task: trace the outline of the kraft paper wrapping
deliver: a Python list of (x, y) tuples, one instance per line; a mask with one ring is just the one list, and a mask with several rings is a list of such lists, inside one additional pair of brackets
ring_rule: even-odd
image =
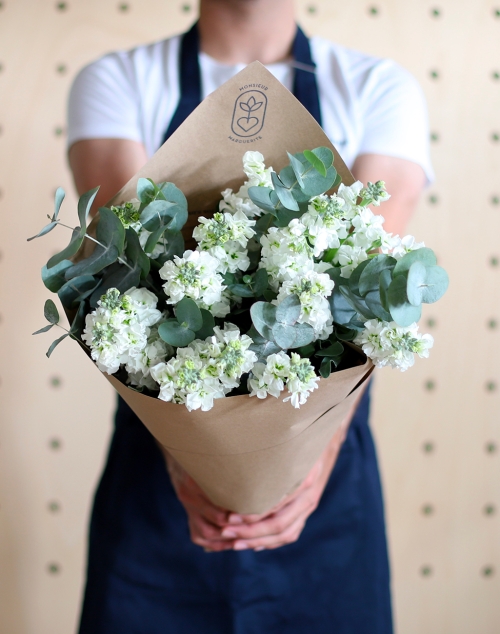
[[(240, 513), (262, 513), (270, 509), (301, 483), (359, 397), (373, 366), (360, 350), (359, 365), (333, 374), (319, 382), (319, 388), (310, 395), (306, 404), (297, 409), (279, 399), (270, 396), (264, 400), (242, 396), (217, 399), (209, 412), (189, 411), (183, 406), (165, 402), (134, 391), (111, 376), (106, 377), (156, 439), (181, 465), (218, 506)], [(146, 164), (120, 191), (109, 204), (119, 204), (136, 197), (137, 180), (141, 177), (172, 182), (184, 192), (188, 201), (189, 218), (184, 231), (187, 249), (194, 246), (190, 239), (199, 215), (211, 215), (221, 197), (220, 192), (229, 186), (237, 191), (243, 182), (242, 157), (247, 150), (258, 150), (264, 155), (266, 164), (278, 171), (288, 163), (287, 152), (294, 153), (320, 146), (330, 147), (335, 155), (334, 164), (345, 185), (353, 184), (354, 179), (336, 150), (315, 120), (293, 95), (259, 62), (254, 62), (206, 98)], [(74, 261), (88, 256), (95, 244), (87, 240)]]

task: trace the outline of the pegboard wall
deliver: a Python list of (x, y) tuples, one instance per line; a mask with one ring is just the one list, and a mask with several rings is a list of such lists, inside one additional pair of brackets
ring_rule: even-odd
[[(377, 373), (373, 426), (377, 437), (386, 494), (396, 621), (399, 634), (496, 634), (500, 629), (500, 379), (498, 364), (500, 343), (500, 2), (493, 0), (312, 0), (297, 2), (298, 17), (306, 31), (373, 54), (395, 59), (417, 76), (426, 93), (430, 110), (432, 150), (437, 179), (425, 194), (410, 231), (436, 249), (441, 264), (450, 272), (451, 286), (445, 299), (425, 312), (424, 325), (437, 339), (431, 357), (404, 375), (388, 370)], [(42, 309), (47, 294), (39, 278), (39, 268), (64, 237), (56, 231), (43, 240), (27, 244), (26, 237), (36, 232), (51, 209), (54, 189), (61, 184), (70, 193), (62, 209), (70, 218), (76, 201), (65, 157), (65, 103), (70, 84), (79, 67), (107, 51), (158, 39), (183, 30), (195, 18), (196, 2), (171, 0), (67, 0), (1, 0), (0, 5), (0, 208), (3, 223), (0, 235), (0, 342), (3, 360), (0, 371), (1, 424), (0, 437), (0, 633), (5, 634), (66, 634), (75, 631), (84, 575), (85, 537), (92, 492), (103, 464), (110, 432), (113, 396), (107, 383), (71, 343), (63, 344), (49, 361), (43, 356), (52, 338), (29, 335), (44, 324)]]

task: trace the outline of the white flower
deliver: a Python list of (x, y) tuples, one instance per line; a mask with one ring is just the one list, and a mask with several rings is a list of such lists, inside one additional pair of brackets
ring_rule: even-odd
[(256, 396), (261, 399), (266, 398), (268, 394), (278, 398), (284, 387), (284, 383), (288, 375), (290, 364), (290, 357), (283, 351), (278, 353), (269, 355), (266, 360), (266, 364), (260, 363), (256, 363), (252, 370), (252, 375), (248, 381), (248, 389), (251, 390), (250, 396)]
[(324, 194), (311, 199), (308, 206), (308, 210), (300, 219), (301, 223), (306, 227), (310, 243), (313, 245), (314, 249), (313, 253), (315, 257), (320, 257), (324, 250), (331, 248), (338, 248), (340, 245), (340, 240), (347, 238), (350, 223), (344, 219), (344, 211), (345, 201), (336, 195), (328, 196)]
[(234, 193), (232, 189), (225, 189), (222, 193), (223, 199), (219, 204), (219, 210), (222, 212), (228, 212), (232, 213), (241, 212), (250, 218), (262, 215), (262, 209), (255, 205), (248, 196), (248, 187), (244, 184), (237, 193)]
[(225, 288), (221, 275), (217, 273), (219, 261), (208, 253), (196, 251), (185, 251), (182, 258), (175, 256), (173, 261), (167, 261), (159, 271), (160, 277), (166, 281), (163, 287), (168, 298), (167, 303), (176, 304), (185, 297), (193, 299), (200, 307), (208, 309), (216, 316), (225, 317), (229, 311), (229, 302), (222, 296)]
[(364, 323), (365, 329), (358, 334), (354, 341), (357, 345), (361, 346), (364, 352), (373, 362), (377, 367), (390, 366), (404, 371), (414, 364), (414, 354), (426, 359), (429, 355), (429, 350), (433, 345), (433, 337), (428, 334), (420, 334), (416, 323), (406, 327), (401, 327), (395, 322), (386, 322), (373, 319)]
[(425, 242), (416, 243), (414, 236), (408, 235), (399, 240), (399, 236), (393, 237), (395, 242), (391, 255), (397, 259), (401, 259), (405, 255), (410, 252), (425, 247)]
[(344, 207), (345, 218), (352, 218), (357, 212), (357, 200), (364, 185), (359, 181), (357, 181), (350, 186), (345, 186), (342, 182), (338, 189), (337, 196), (343, 200), (345, 204)]
[(351, 219), (351, 223), (353, 228), (353, 232), (349, 238), (349, 243), (353, 246), (362, 247), (366, 252), (378, 246), (385, 232), (382, 226), (384, 222), (384, 218), (379, 215), (375, 215), (369, 208), (359, 208), (359, 213)]
[(298, 322), (310, 324), (314, 328), (315, 334), (315, 340), (320, 339), (325, 340), (333, 331), (333, 320), (328, 300), (326, 298), (330, 296), (334, 287), (334, 283), (328, 275), (314, 271), (307, 271), (290, 280), (284, 282), (280, 288), (277, 299), (273, 303), (278, 305), (288, 296), (294, 294), (299, 297), (301, 304), (301, 312)]
[(298, 219), (293, 219), (286, 228), (271, 227), (267, 234), (262, 235), (260, 240), (262, 245), (261, 260), (260, 266), (266, 269), (270, 277), (270, 285), (276, 292), (280, 282), (293, 279), (299, 274), (315, 269), (312, 249), (307, 239), (306, 228)]
[(368, 181), (366, 186), (362, 188), (359, 194), (363, 201), (363, 205), (367, 205), (371, 204), (375, 206), (379, 206), (383, 202), (389, 199), (390, 195), (386, 192), (385, 187), (385, 182), (380, 180), (375, 183)]
[(207, 252), (219, 261), (218, 272), (223, 273), (228, 272), (234, 273), (239, 270), (246, 271), (250, 264), (246, 247), (248, 242), (256, 233), (251, 227), (255, 225), (255, 221), (250, 219), (241, 211), (235, 211), (234, 214), (228, 213), (215, 213), (213, 218), (209, 219), (203, 217), (199, 218), (200, 224), (193, 230), (193, 236), (199, 244), (196, 250)]
[(150, 327), (161, 319), (162, 315), (156, 308), (156, 297), (145, 289), (138, 289), (132, 288), (128, 293), (121, 295), (117, 289), (109, 289), (98, 302), (98, 306), (96, 310), (86, 316), (86, 321), (82, 339), (90, 347), (92, 356), (100, 370), (109, 374), (114, 374), (122, 364), (128, 364), (132, 358), (141, 353), (148, 344), (148, 337), (150, 333)]
[(253, 340), (246, 335), (241, 335), (239, 330), (234, 324), (226, 323), (223, 329), (216, 327), (213, 335), (204, 341), (196, 340), (184, 348), (178, 348), (176, 356), (165, 363), (160, 363), (151, 368), (150, 372), (153, 379), (159, 384), (160, 390), (159, 399), (184, 404), (190, 411), (199, 408), (206, 411), (212, 408), (214, 399), (223, 397), (234, 388), (238, 386), (241, 375), (250, 371), (257, 360), (255, 353), (248, 349)]
[(361, 262), (365, 261), (368, 257), (366, 250), (358, 246), (352, 246), (344, 243), (338, 250), (333, 261), (341, 266), (341, 276), (345, 278), (349, 278), (354, 270)]
[(266, 398), (268, 394), (277, 398), (286, 386), (290, 396), (285, 398), (284, 402), (289, 401), (296, 408), (305, 403), (310, 393), (318, 387), (319, 378), (316, 374), (313, 367), (308, 359), (302, 359), (297, 353), (293, 353), (289, 356), (283, 352), (268, 356), (266, 363), (257, 363), (252, 370), (252, 374), (248, 381), (248, 389), (251, 390), (250, 396), (256, 396), (261, 399)]
[(272, 187), (271, 172), (273, 171), (272, 167), (266, 168), (263, 155), (257, 151), (247, 151), (243, 156), (243, 170), (248, 177), (247, 186), (259, 186)]
[(318, 383), (320, 379), (315, 373), (314, 369), (308, 358), (302, 358), (296, 353), (292, 352), (287, 381), (286, 386), (290, 396), (284, 399), (284, 402), (290, 400), (292, 405), (297, 409), (306, 402), (309, 395), (312, 391), (318, 388)]
[[(148, 379), (150, 372), (150, 368), (165, 360), (167, 357), (171, 357), (174, 351), (172, 347), (161, 339), (158, 333), (158, 328), (161, 322), (159, 322), (151, 328), (147, 339), (147, 343), (144, 348), (139, 351), (133, 351), (129, 352), (125, 368), (129, 374), (130, 381), (132, 385), (144, 385), (150, 388), (151, 383)], [(165, 319), (166, 313), (163, 318)]]

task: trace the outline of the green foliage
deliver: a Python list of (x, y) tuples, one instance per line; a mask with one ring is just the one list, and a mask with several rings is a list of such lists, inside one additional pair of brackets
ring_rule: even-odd
[(44, 308), (44, 315), (47, 320), (50, 324), (54, 325), (58, 323), (60, 319), (59, 313), (54, 303), (51, 299), (47, 299), (45, 303)]
[[(67, 281), (58, 291), (59, 298), (64, 307), (69, 309), (74, 308), (83, 300), (93, 293), (93, 292), (99, 285), (101, 281), (90, 275), (85, 274)], [(104, 291), (99, 292), (99, 297)]]
[(96, 237), (97, 243), (91, 255), (75, 264), (66, 270), (65, 276), (68, 280), (84, 274), (91, 275), (98, 273), (115, 262), (123, 254), (125, 239), (125, 231), (123, 226), (118, 217), (109, 209), (101, 207), (99, 221), (96, 228)]
[(291, 349), (305, 346), (314, 340), (314, 329), (308, 324), (298, 323), (301, 310), (300, 299), (295, 295), (290, 295), (277, 307), (272, 304), (264, 302), (257, 302), (252, 305), (250, 311), (254, 328), (265, 340), (273, 342), (281, 349)]
[(215, 325), (215, 321), (210, 312), (204, 309), (200, 309), (196, 303), (190, 298), (185, 297), (176, 305), (175, 312), (175, 317), (167, 320), (161, 324), (158, 330), (160, 337), (166, 342), (175, 347), (184, 347), (196, 339), (204, 339), (209, 336), (213, 335), (213, 329)]
[(41, 273), (43, 282), (46, 287), (49, 291), (56, 292), (66, 283), (65, 274), (66, 270), (74, 264), (68, 260), (63, 260), (50, 269), (45, 266), (42, 269)]
[(45, 355), (49, 358), (54, 350), (63, 340), (69, 336), (69, 335), (70, 334), (66, 333), (54, 341), (50, 346)]
[(56, 191), (55, 196), (54, 212), (52, 217), (48, 216), (50, 220), (50, 223), (44, 226), (38, 234), (28, 239), (29, 241), (47, 234), (58, 224), (58, 216), (60, 208), (65, 196), (64, 190), (59, 186)]

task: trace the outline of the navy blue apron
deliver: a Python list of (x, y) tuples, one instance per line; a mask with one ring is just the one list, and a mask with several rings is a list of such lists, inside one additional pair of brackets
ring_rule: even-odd
[[(163, 458), (152, 436), (123, 401), (119, 400), (115, 430), (106, 467), (96, 494), (90, 528), (88, 572), (80, 629), (81, 634), (392, 634), (388, 565), (381, 491), (374, 447), (368, 425), (369, 395), (367, 391), (361, 401), (317, 510), (309, 518), (298, 542), (274, 550), (207, 553), (190, 541), (185, 510), (177, 499), (166, 470)], [(167, 138), (201, 101), (201, 92), (196, 24), (183, 38), (180, 61), (181, 99), (167, 133)], [(303, 70), (296, 70), (293, 92), (321, 123), (321, 116), (315, 74)], [(298, 29), (293, 48), (294, 59), (304, 65), (314, 66), (307, 37)]]

